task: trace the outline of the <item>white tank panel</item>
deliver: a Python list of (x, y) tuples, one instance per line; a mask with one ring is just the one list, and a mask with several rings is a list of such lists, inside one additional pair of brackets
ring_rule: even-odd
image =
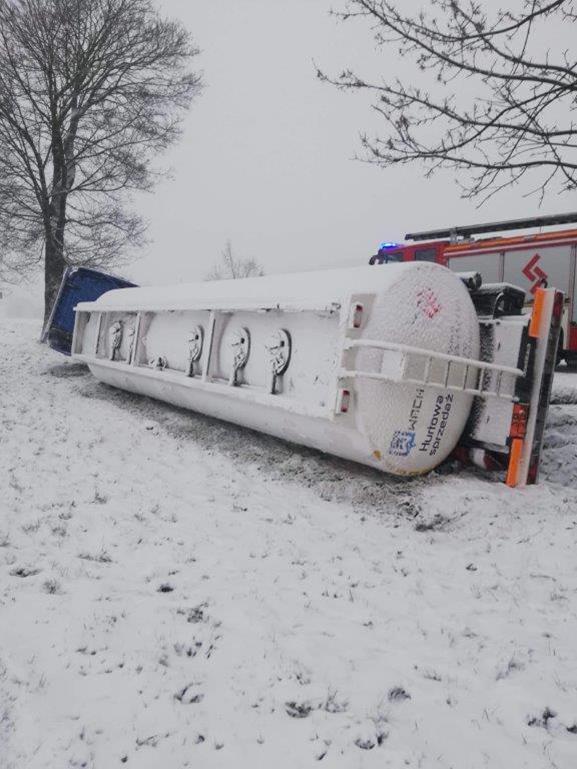
[[(444, 460), (457, 444), (470, 413), (473, 396), (454, 387), (434, 388), (406, 381), (422, 379), (423, 370), (407, 371), (407, 362), (401, 351), (349, 344), (393, 343), (476, 360), (479, 356), (479, 332), (476, 312), (466, 289), (452, 271), (435, 264), (419, 262), (161, 287), (121, 289), (109, 292), (95, 302), (78, 305), (74, 356), (85, 361), (97, 378), (109, 384), (166, 401), (397, 474), (416, 474), (428, 471)], [(291, 343), (290, 361), (273, 395), (270, 391), (269, 339), (280, 331), (287, 332)], [(230, 380), (239, 329), (248, 331), (250, 346), (246, 363), (233, 387)], [(204, 336), (203, 354), (193, 368), (194, 376), (187, 376), (187, 344), (192, 330), (202, 327)], [(115, 360), (110, 359), (111, 325), (120, 321), (125, 331)], [(350, 395), (346, 413), (339, 411), (338, 402), (344, 391)], [(354, 328), (350, 313), (360, 306), (360, 328)], [(386, 375), (401, 382), (369, 377)], [(131, 354), (132, 339), (138, 337), (135, 352)], [(449, 372), (447, 385), (455, 384)]]

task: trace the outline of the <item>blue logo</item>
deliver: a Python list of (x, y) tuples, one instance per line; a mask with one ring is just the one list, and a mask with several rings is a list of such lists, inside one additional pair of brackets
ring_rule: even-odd
[(408, 456), (416, 444), (416, 436), (414, 431), (395, 431), (389, 449), (389, 454), (396, 456)]

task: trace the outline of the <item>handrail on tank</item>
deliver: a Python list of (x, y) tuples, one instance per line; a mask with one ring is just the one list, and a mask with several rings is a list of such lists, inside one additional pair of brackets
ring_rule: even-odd
[(408, 345), (379, 340), (361, 339), (356, 340), (347, 340), (344, 348), (349, 349), (355, 347), (364, 347), (403, 352), (445, 361), (459, 363), (481, 369), (492, 370), (498, 372), (510, 374), (517, 377), (525, 376), (526, 372), (518, 368), (503, 366), (475, 359), (471, 359), (454, 355), (436, 352), (428, 349), (420, 348)]
[[(338, 378), (364, 378), (384, 381), (412, 383), (438, 389), (457, 391), (482, 397), (494, 397), (509, 401), (518, 400), (514, 394), (501, 392), (503, 375), (508, 375), (516, 378), (523, 377), (527, 374), (521, 369), (438, 352), (403, 344), (378, 340), (346, 340), (345, 349), (358, 348), (370, 348), (388, 351), (399, 352), (406, 356), (415, 356), (425, 358), (427, 362), (423, 379), (417, 379), (413, 377), (403, 377), (399, 378), (380, 372), (370, 372), (354, 370), (341, 370)], [(444, 381), (431, 381), (429, 377), (432, 362), (436, 360), (446, 363)], [(465, 367), (462, 385), (449, 384), (449, 378), (452, 363)], [(497, 373), (497, 380), (495, 388), (483, 387), (482, 376), (487, 371)], [(479, 387), (466, 387), (470, 369), (477, 370)]]
[(339, 375), (340, 379), (357, 378), (371, 379), (396, 383), (406, 383), (418, 385), (440, 390), (448, 390), (471, 395), (478, 397), (490, 397), (499, 398), (511, 402), (515, 402), (519, 399), (514, 395), (510, 393), (503, 393), (499, 391), (485, 390), (478, 388), (471, 388), (431, 381), (425, 381), (413, 378), (405, 378), (399, 379), (387, 374), (383, 374), (378, 372), (367, 372), (342, 369)]

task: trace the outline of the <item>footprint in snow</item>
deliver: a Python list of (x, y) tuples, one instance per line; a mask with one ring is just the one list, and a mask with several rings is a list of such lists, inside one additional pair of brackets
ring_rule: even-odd
[(297, 703), (292, 701), (285, 703), (285, 709), (288, 715), (294, 718), (306, 718), (310, 713), (313, 707), (307, 703)]
[(39, 569), (24, 567), (18, 567), (10, 571), (10, 575), (19, 577), (24, 578), (31, 576), (34, 576), (40, 573), (41, 570)]

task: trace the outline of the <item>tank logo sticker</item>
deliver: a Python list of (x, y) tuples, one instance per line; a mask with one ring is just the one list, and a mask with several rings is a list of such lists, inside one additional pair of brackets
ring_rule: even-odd
[(424, 452), (428, 452), (430, 456), (434, 456), (437, 452), (441, 444), (449, 419), (454, 398), (453, 393), (447, 393), (444, 395), (439, 394), (436, 399), (434, 410), (426, 432), (426, 436), (419, 446), (419, 451)]
[(424, 388), (417, 388), (415, 396), (411, 408), (408, 422), (409, 430), (415, 432), (420, 415), (423, 403), (424, 392), (425, 394)]
[(398, 456), (408, 456), (416, 444), (416, 436), (414, 431), (395, 431), (389, 449), (389, 455)]
[(424, 437), (421, 431), (418, 445), (416, 440), (417, 428), (421, 422), (425, 392), (425, 388), (417, 388), (411, 407), (409, 415), (407, 429), (394, 431), (388, 452), (392, 456), (408, 457), (416, 446), (419, 452), (427, 452), (430, 456), (434, 456), (441, 446), (450, 417), (454, 396), (451, 392), (437, 395)]
[(429, 288), (420, 290), (417, 294), (417, 306), (420, 310), (427, 318), (432, 319), (441, 309), (441, 305), (435, 292)]
[(416, 390), (409, 414), (407, 429), (395, 431), (388, 451), (389, 455), (408, 457), (412, 450), (416, 445), (416, 430), (420, 418), (425, 390), (419, 387)]

